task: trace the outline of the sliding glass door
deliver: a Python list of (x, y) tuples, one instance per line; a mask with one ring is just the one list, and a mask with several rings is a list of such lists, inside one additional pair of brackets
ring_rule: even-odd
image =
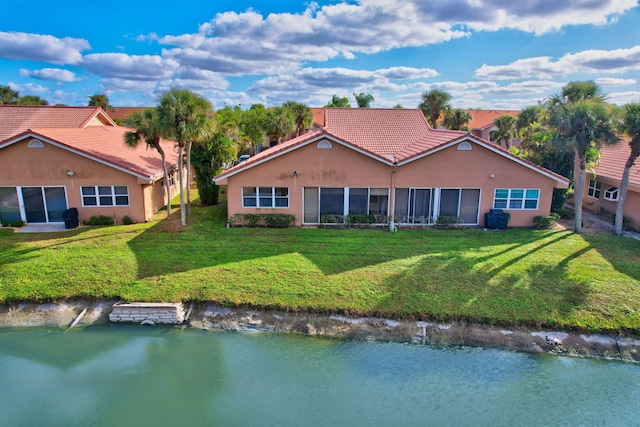
[(24, 209), (24, 213), (27, 223), (63, 222), (63, 213), (67, 208), (66, 196), (64, 187), (22, 187), (20, 188)]

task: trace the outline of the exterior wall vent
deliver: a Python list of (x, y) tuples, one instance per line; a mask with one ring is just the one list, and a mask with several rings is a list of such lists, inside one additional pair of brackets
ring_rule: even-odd
[(472, 147), (470, 143), (466, 142), (463, 142), (459, 144), (457, 149), (460, 151), (471, 151), (472, 149)]
[(29, 141), (28, 146), (30, 148), (44, 148), (44, 145), (42, 141), (35, 139), (33, 139)]
[(331, 142), (324, 140), (322, 141), (320, 141), (317, 146), (318, 149), (331, 149), (332, 147), (332, 146)]

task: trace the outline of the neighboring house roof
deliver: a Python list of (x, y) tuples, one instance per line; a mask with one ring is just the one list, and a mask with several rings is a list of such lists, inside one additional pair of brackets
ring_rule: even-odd
[(311, 111), (313, 115), (313, 121), (315, 125), (324, 127), (325, 126), (325, 122), (324, 117), (325, 111), (324, 113), (325, 108), (310, 108)]
[(465, 110), (472, 115), (472, 120), (468, 124), (469, 128), (473, 130), (482, 130), (490, 127), (494, 125), (494, 120), (502, 115), (510, 115), (515, 117), (519, 114), (520, 110)]
[(152, 108), (150, 107), (112, 107), (107, 113), (112, 119), (117, 120), (123, 121), (133, 114), (138, 111), (143, 112), (147, 108)]
[[(621, 143), (614, 145), (603, 145), (601, 152), (601, 158), (595, 170), (596, 176), (610, 179), (616, 181), (621, 182), (625, 165), (629, 157), (630, 151), (629, 142), (629, 138), (626, 137), (621, 139)], [(639, 187), (634, 190), (637, 191), (640, 189), (640, 166), (637, 159), (635, 164), (631, 169), (629, 179), (630, 186)]]
[[(140, 143), (135, 149), (127, 147), (124, 142), (124, 134), (132, 129), (121, 127), (101, 126), (103, 127), (69, 128), (40, 128), (30, 129), (10, 139), (0, 143), (0, 149), (28, 138), (36, 138), (66, 150), (91, 159), (146, 180), (152, 180), (162, 174), (162, 159), (155, 149), (146, 147), (146, 143)], [(177, 155), (173, 149), (174, 143), (170, 141), (162, 141), (168, 169), (173, 168), (177, 163)]]
[(569, 185), (567, 179), (519, 157), (489, 142), (460, 131), (436, 130), (430, 127), (421, 111), (416, 109), (329, 108), (325, 108), (325, 127), (313, 131), (263, 151), (220, 174), (215, 179), (219, 181), (247, 169), (320, 139), (325, 138), (348, 147), (389, 165), (407, 163), (435, 152), (466, 139), (470, 140), (516, 162), (545, 175), (565, 185)]
[(99, 107), (78, 107), (56, 106), (14, 106), (2, 105), (0, 108), (0, 141), (5, 140), (26, 130), (32, 128), (82, 128), (96, 125), (103, 126), (116, 126), (115, 122)]

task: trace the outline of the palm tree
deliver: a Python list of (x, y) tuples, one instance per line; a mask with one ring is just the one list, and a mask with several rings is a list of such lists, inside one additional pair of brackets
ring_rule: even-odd
[(243, 134), (249, 139), (251, 146), (251, 154), (254, 155), (258, 153), (261, 145), (265, 142), (265, 130), (267, 127), (267, 111), (262, 104), (253, 104), (243, 115), (240, 124)]
[(434, 89), (430, 91), (422, 94), (422, 101), (418, 107), (423, 113), (431, 127), (435, 129), (440, 116), (451, 108), (449, 102), (451, 98), (450, 94), (444, 91)]
[(460, 130), (469, 132), (470, 128), (467, 124), (473, 119), (472, 115), (464, 109), (456, 108), (457, 109), (450, 110), (445, 113), (443, 124), (447, 129), (454, 130)]
[[(211, 105), (207, 100), (191, 91), (184, 89), (172, 88), (160, 96), (158, 111), (163, 132), (163, 136), (175, 140), (178, 148), (178, 173), (180, 190), (181, 224), (186, 226), (186, 217), (190, 209), (190, 196), (189, 192), (190, 174), (190, 155), (193, 142), (202, 141), (212, 134), (212, 126), (213, 110)], [(186, 151), (187, 189), (187, 204), (185, 207), (184, 193), (185, 185), (183, 174), (184, 162), (183, 155)]]
[(541, 105), (536, 105), (523, 108), (518, 114), (515, 122), (516, 134), (521, 137), (523, 136), (523, 132), (529, 127), (536, 124), (540, 123), (544, 113), (544, 109)]
[(624, 116), (621, 125), (621, 130), (631, 138), (629, 142), (630, 149), (630, 153), (624, 168), (616, 211), (615, 224), (615, 235), (621, 236), (623, 230), (624, 208), (629, 181), (630, 173), (631, 168), (640, 154), (640, 104), (636, 103), (629, 103), (624, 106)]
[(161, 132), (158, 114), (156, 109), (146, 108), (143, 112), (137, 111), (132, 115), (127, 118), (125, 122), (127, 126), (134, 129), (134, 131), (126, 132), (124, 137), (124, 141), (126, 145), (133, 148), (137, 147), (140, 142), (144, 141), (148, 147), (156, 149), (161, 156), (163, 172), (163, 182), (166, 193), (167, 207), (167, 219), (171, 218), (171, 194), (165, 153), (161, 145)]
[(38, 96), (32, 95), (25, 95), (27, 96), (20, 97), (17, 102), (17, 105), (44, 106), (45, 106), (49, 105), (48, 101)]
[(283, 104), (283, 107), (288, 108), (292, 113), (295, 126), (296, 137), (303, 134), (305, 130), (309, 128), (313, 123), (313, 114), (310, 108), (304, 104), (292, 101), (288, 101)]
[(327, 107), (333, 107), (350, 108), (351, 106), (349, 103), (348, 98), (344, 97), (344, 98), (339, 97), (338, 95), (333, 95), (332, 99), (329, 103), (324, 106)]
[[(583, 82), (575, 82), (580, 84), (569, 84), (563, 88), (562, 95), (556, 95), (550, 98), (547, 103), (547, 121), (554, 133), (553, 139), (556, 144), (572, 147), (574, 152), (574, 187), (575, 209), (575, 232), (579, 234), (582, 230), (582, 206), (588, 158), (588, 152), (592, 149), (599, 151), (601, 144), (614, 144), (618, 142), (613, 123), (610, 108), (603, 102), (604, 97), (599, 94), (599, 87), (595, 85), (582, 85)], [(590, 91), (584, 91), (586, 87)], [(579, 87), (580, 91), (574, 88)]]
[(0, 105), (15, 105), (19, 98), (19, 92), (15, 91), (8, 86), (0, 85)]
[(214, 177), (223, 170), (223, 166), (229, 163), (236, 158), (237, 151), (234, 143), (228, 136), (228, 130), (225, 126), (221, 126), (210, 139), (200, 143), (194, 144), (192, 152), (192, 159), (195, 176), (195, 180), (200, 196), (200, 200), (203, 205), (213, 205), (218, 202), (219, 187), (212, 182)]
[(90, 96), (88, 106), (97, 106), (101, 107), (104, 111), (109, 111), (111, 110), (111, 106), (109, 105), (109, 101), (108, 97), (104, 94), (95, 94), (97, 95)]
[(510, 148), (512, 140), (516, 134), (515, 130), (515, 126), (516, 118), (510, 115), (505, 114), (498, 117), (494, 119), (494, 123), (496, 130), (491, 131), (490, 134), (491, 139), (496, 142), (500, 146), (502, 146), (502, 142), (504, 142), (506, 150)]
[(276, 139), (278, 144), (281, 142), (282, 138), (296, 129), (296, 125), (294, 121), (294, 116), (291, 110), (283, 106), (275, 107), (267, 111), (266, 120), (266, 124), (267, 134), (272, 138)]
[(367, 94), (362, 92), (358, 94), (357, 95), (354, 91), (353, 95), (355, 98), (359, 108), (370, 108), (370, 103), (374, 101), (375, 101), (375, 99), (371, 94)]

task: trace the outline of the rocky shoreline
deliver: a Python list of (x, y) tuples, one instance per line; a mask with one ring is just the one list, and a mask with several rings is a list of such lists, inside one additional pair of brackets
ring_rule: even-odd
[[(189, 306), (185, 320), (180, 326), (209, 330), (219, 330), (249, 332), (299, 333), (311, 336), (330, 336), (342, 338), (400, 342), (448, 346), (465, 345), (519, 351), (611, 359), (634, 362), (640, 362), (640, 337), (617, 334), (600, 334), (553, 330), (534, 330), (522, 328), (508, 328), (465, 322), (448, 322), (444, 323), (309, 313), (224, 307), (211, 303), (197, 303)], [(28, 327), (43, 326), (64, 328), (108, 324), (114, 301), (89, 301), (76, 300), (48, 303), (20, 303), (0, 305), (0, 327)]]

